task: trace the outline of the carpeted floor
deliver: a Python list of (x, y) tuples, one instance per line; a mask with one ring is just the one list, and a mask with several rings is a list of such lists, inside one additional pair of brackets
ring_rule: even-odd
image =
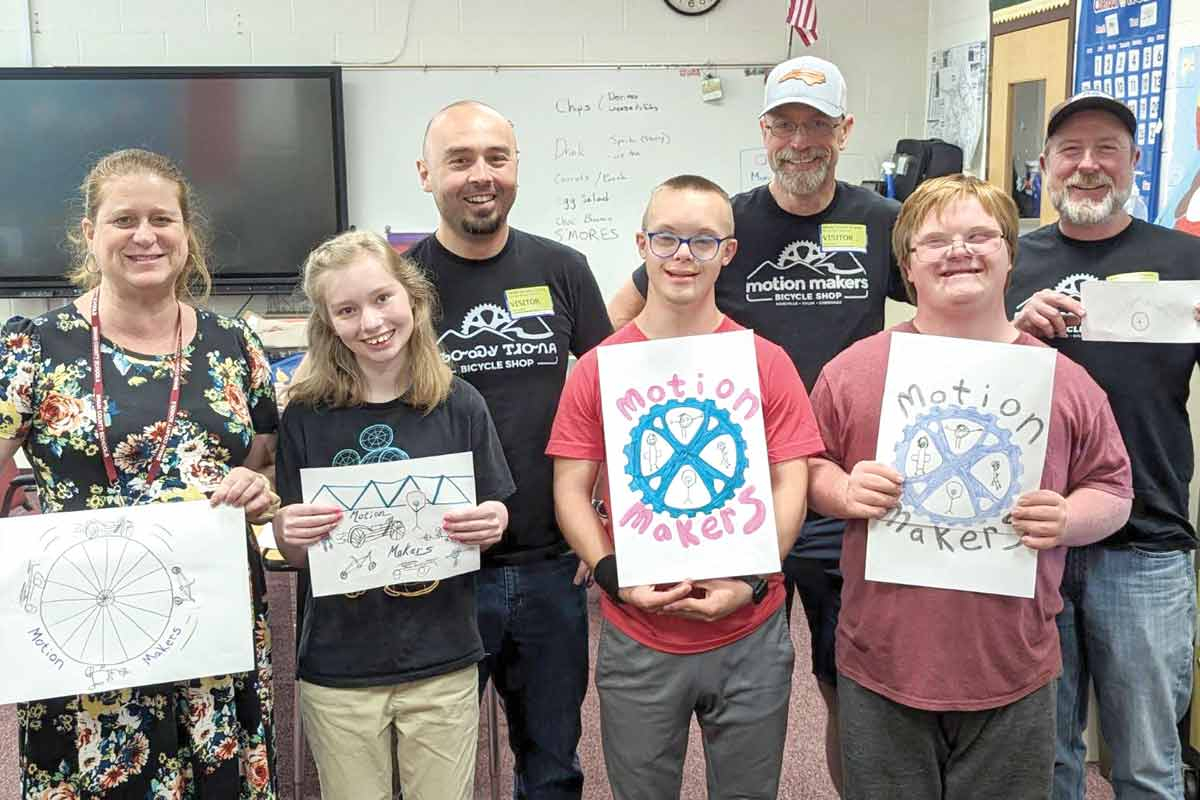
[[(809, 669), (809, 636), (800, 614), (792, 627), (797, 666), (793, 680), (792, 703), (780, 795), (781, 800), (835, 800), (836, 796), (826, 774), (823, 743), (825, 711)], [(317, 776), (310, 759), (305, 756), (300, 795), (294, 791), (293, 692), (294, 651), (291, 577), (280, 573), (269, 576), (276, 671), (276, 704), (278, 769), (282, 800), (317, 800), (320, 796)], [(579, 749), (586, 777), (584, 796), (587, 800), (605, 800), (612, 797), (607, 784), (600, 745), (597, 698), (593, 689), (584, 704), (584, 734)], [(19, 796), (15, 708), (0, 706), (0, 800), (16, 800)], [(704, 797), (704, 767), (698, 729), (693, 725), (681, 797), (688, 799)], [(475, 797), (484, 800), (492, 797), (487, 756), (489, 735), (485, 723), (481, 726)], [(501, 713), (499, 797), (511, 798), (512, 759), (507, 748)], [(1087, 800), (1110, 800), (1114, 793), (1093, 767), (1088, 778)], [(597, 606), (591, 604), (592, 664), (594, 660), (599, 622)]]

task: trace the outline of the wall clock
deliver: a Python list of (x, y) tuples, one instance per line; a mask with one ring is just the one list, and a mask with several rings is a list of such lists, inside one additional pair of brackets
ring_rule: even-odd
[(708, 12), (717, 6), (720, 0), (664, 0), (669, 7), (678, 13), (690, 16), (697, 16)]

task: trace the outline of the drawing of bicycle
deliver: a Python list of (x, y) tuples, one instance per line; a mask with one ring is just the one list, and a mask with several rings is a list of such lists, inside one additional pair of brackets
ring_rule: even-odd
[(106, 522), (95, 520), (90, 520), (83, 525), (83, 532), (87, 539), (92, 539), (101, 536), (128, 536), (131, 532), (132, 526), (127, 518), (123, 517), (113, 522)]
[(356, 524), (339, 533), (336, 538), (338, 542), (347, 543), (356, 548), (360, 548), (369, 542), (385, 537), (397, 542), (403, 537), (406, 531), (405, 525), (399, 519), (390, 519), (376, 525)]
[(350, 574), (364, 568), (370, 573), (377, 567), (377, 563), (373, 557), (373, 552), (369, 551), (366, 555), (359, 557), (350, 556), (349, 561), (343, 568), (339, 575), (343, 581), (347, 580)]
[(37, 562), (27, 562), (27, 573), (25, 581), (20, 589), (19, 602), (26, 613), (33, 614), (38, 613), (38, 607), (34, 600), (34, 596), (37, 591), (45, 586), (45, 576), (37, 570)]

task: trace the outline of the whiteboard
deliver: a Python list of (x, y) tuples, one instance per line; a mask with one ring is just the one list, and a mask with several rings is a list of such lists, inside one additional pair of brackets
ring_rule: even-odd
[(595, 69), (346, 70), (344, 76), (349, 222), (361, 229), (400, 232), (433, 232), (439, 219), (433, 198), (420, 189), (415, 166), (428, 120), (443, 106), (460, 99), (477, 99), (494, 106), (514, 123), (519, 151), (518, 194), (509, 222), (515, 227), (565, 243), (586, 254), (606, 300), (640, 262), (633, 240), (650, 190), (663, 180), (680, 173), (696, 173), (716, 181), (731, 195), (770, 180), (757, 121), (762, 103), (763, 75), (734, 68), (702, 71), (722, 78), (723, 98), (705, 103), (696, 70), (634, 67)]

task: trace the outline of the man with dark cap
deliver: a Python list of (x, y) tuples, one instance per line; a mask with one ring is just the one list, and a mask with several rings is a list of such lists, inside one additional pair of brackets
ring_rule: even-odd
[(1103, 736), (1112, 753), (1112, 781), (1118, 798), (1184, 798), (1178, 724), (1190, 704), (1196, 591), (1193, 558), (1196, 534), (1188, 518), (1188, 489), (1194, 466), (1187, 405), (1190, 378), (1199, 352), (1194, 344), (1083, 342), (1079, 325), (1086, 311), (1080, 300), (1081, 283), (1091, 280), (1180, 280), (1200, 278), (1200, 239), (1134, 219), (1125, 209), (1139, 156), (1136, 118), (1127, 106), (1100, 92), (1083, 92), (1058, 105), (1050, 115), (1041, 163), (1047, 195), (1060, 215), (1059, 221), (1022, 237), (1006, 304), (1017, 328), (1043, 338), (1088, 371), (1108, 395), (1131, 460), (1135, 497), (1129, 522), (1106, 540), (1069, 552), (1062, 587), (1064, 607), (1058, 618), (1064, 665), (1057, 696), (1056, 800), (1083, 800), (1088, 677), (1094, 681)]

